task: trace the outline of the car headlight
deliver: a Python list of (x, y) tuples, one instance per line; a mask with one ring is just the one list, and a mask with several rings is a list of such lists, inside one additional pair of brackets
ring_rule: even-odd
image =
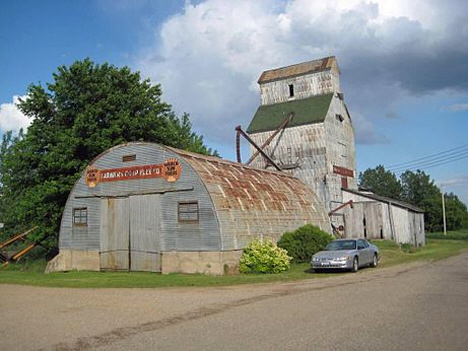
[(337, 261), (342, 261), (349, 260), (350, 258), (350, 256), (344, 256), (336, 258)]

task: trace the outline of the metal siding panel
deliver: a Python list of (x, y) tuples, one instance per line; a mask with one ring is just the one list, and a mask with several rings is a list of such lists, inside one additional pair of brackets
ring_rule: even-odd
[(284, 232), (293, 230), (307, 223), (315, 224), (330, 233), (329, 219), (323, 204), (310, 188), (296, 178), (284, 173), (261, 170), (230, 162), (207, 159), (190, 154), (182, 154), (185, 158), (195, 169), (209, 191), (211, 199), (215, 208), (221, 233), (221, 250), (239, 250), (256, 238), (267, 237), (278, 240)]
[[(100, 199), (70, 199), (66, 206), (63, 214), (61, 226), (62, 230), (60, 235), (59, 244), (61, 248), (87, 250), (98, 250), (100, 246), (99, 231), (100, 233)], [(83, 207), (87, 208), (88, 216), (88, 222), (86, 227), (73, 227), (73, 209)]]
[[(217, 251), (221, 249), (219, 226), (214, 210), (212, 202), (206, 191), (202, 186), (199, 179), (193, 175), (193, 184), (197, 184), (196, 189), (199, 191), (163, 194), (161, 209), (162, 229), (163, 235), (163, 251), (177, 250), (184, 251)], [(178, 202), (197, 201), (199, 208), (199, 221), (194, 223), (184, 223), (178, 221)]]

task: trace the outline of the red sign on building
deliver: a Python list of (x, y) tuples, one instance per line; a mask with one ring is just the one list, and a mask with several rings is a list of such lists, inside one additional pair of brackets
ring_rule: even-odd
[(348, 177), (353, 178), (354, 178), (354, 172), (353, 170), (338, 166), (333, 165), (333, 173)]
[(181, 172), (181, 164), (176, 158), (167, 160), (162, 164), (144, 165), (110, 169), (100, 170), (94, 167), (89, 167), (86, 171), (85, 180), (89, 187), (94, 188), (101, 182), (123, 181), (127, 180), (155, 178), (163, 178), (170, 182), (174, 182), (179, 179)]

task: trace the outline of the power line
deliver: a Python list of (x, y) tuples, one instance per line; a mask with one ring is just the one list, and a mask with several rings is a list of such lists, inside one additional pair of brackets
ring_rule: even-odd
[[(407, 165), (411, 166), (411, 164), (421, 161), (433, 158), (442, 158), (449, 155), (450, 154), (461, 152), (468, 150), (468, 144), (466, 144), (461, 146), (447, 150), (431, 155), (424, 157), (401, 163), (390, 165), (386, 168), (391, 169), (396, 168), (400, 168)], [(461, 149), (466, 149), (464, 150), (460, 150)]]
[(468, 157), (468, 144), (462, 146), (441, 152), (436, 154), (405, 162), (386, 167), (388, 171), (399, 173), (401, 171), (414, 169), (417, 168), (427, 168), (459, 160)]
[(400, 174), (404, 173), (407, 170), (411, 171), (423, 168), (430, 168), (438, 166), (449, 163), (454, 162), (459, 160), (468, 158), (468, 154), (465, 154), (454, 158), (450, 158), (446, 160), (435, 162), (437, 163), (428, 164), (422, 167), (420, 166), (416, 166), (408, 168), (407, 167), (404, 171), (403, 169), (399, 171), (393, 171), (393, 173)]
[(439, 164), (440, 163), (447, 163), (444, 161), (456, 161), (459, 159), (465, 158), (468, 154), (468, 150), (466, 150), (466, 151), (451, 155), (446, 157), (428, 160), (427, 161), (415, 163), (407, 166), (402, 166), (397, 168), (393, 168), (389, 170), (392, 172), (398, 172), (404, 170), (416, 168), (426, 167)]

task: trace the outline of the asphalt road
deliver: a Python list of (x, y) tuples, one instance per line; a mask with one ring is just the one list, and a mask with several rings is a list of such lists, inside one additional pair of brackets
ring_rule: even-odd
[(381, 269), (363, 269), (358, 273), (307, 281), (218, 288), (135, 289), (61, 289), (0, 285), (0, 350), (273, 350), (458, 350), (468, 350), (468, 251), (461, 255), (432, 264), (424, 263)]

